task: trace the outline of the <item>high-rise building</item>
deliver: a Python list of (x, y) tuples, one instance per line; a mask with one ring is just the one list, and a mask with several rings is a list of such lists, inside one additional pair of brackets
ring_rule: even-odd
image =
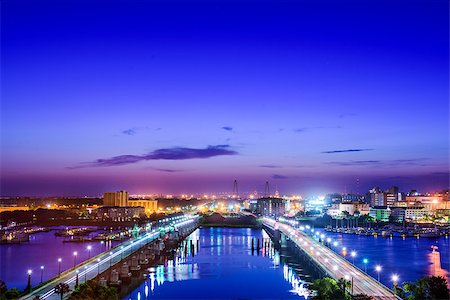
[(378, 187), (375, 187), (369, 191), (370, 197), (370, 203), (371, 207), (380, 206), (386, 206), (384, 194), (382, 190)]
[(128, 192), (126, 191), (119, 191), (117, 192), (105, 192), (104, 194), (104, 198), (103, 205), (106, 206), (121, 206), (123, 207), (128, 206)]

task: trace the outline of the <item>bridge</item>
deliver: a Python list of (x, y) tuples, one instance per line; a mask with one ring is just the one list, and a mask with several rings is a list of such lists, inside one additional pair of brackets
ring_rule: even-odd
[(182, 218), (178, 218), (169, 223), (162, 225), (133, 240), (127, 241), (116, 246), (112, 249), (89, 259), (55, 277), (42, 286), (34, 290), (30, 293), (20, 298), (22, 300), (32, 300), (39, 295), (39, 299), (58, 300), (62, 297), (55, 293), (55, 287), (61, 283), (65, 283), (69, 285), (70, 290), (74, 290), (76, 284), (95, 278), (102, 273), (121, 260), (132, 255), (136, 251), (150, 242), (158, 238), (160, 234), (160, 230), (169, 231), (169, 225), (180, 231), (191, 225), (198, 220), (198, 216), (185, 216)]
[(353, 264), (334, 252), (329, 248), (305, 233), (287, 224), (278, 222), (270, 218), (264, 217), (262, 219), (263, 225), (271, 231), (280, 233), (282, 241), (286, 241), (286, 237), (290, 240), (328, 276), (336, 280), (343, 278), (350, 281), (352, 284), (351, 293), (355, 295), (358, 294), (365, 294), (371, 296), (375, 299), (399, 299), (391, 290), (358, 268)]

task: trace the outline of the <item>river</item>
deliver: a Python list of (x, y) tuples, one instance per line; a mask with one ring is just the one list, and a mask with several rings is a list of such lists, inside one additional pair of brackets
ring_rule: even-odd
[(262, 229), (232, 228), (200, 228), (189, 236), (195, 246), (199, 240), (199, 250), (193, 255), (184, 256), (181, 250), (181, 256), (150, 269), (150, 275), (143, 283), (123, 299), (256, 299), (305, 299), (302, 295), (307, 290), (303, 288), (303, 282), (309, 278), (305, 272), (294, 263), (290, 266), (283, 262), (290, 258), (269, 247), (256, 252), (251, 250), (252, 239), (261, 239), (270, 240)]

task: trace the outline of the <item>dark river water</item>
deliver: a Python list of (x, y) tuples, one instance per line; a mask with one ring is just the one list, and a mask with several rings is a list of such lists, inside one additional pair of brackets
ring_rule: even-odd
[(292, 268), (283, 262), (289, 257), (281, 256), (279, 252), (273, 249), (256, 251), (251, 251), (252, 238), (261, 240), (269, 238), (261, 229), (231, 228), (202, 228), (195, 231), (189, 238), (193, 240), (194, 246), (199, 240), (199, 250), (193, 255), (185, 256), (182, 250), (180, 256), (166, 262), (151, 269), (150, 276), (136, 289), (123, 299), (247, 299), (304, 299), (302, 295), (304, 291), (301, 277), (308, 278), (301, 268), (296, 268), (300, 278)]

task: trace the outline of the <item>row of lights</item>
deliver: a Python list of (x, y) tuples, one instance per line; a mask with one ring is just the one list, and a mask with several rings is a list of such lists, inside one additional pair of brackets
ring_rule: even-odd
[[(394, 288), (395, 288), (400, 277), (396, 274), (394, 274), (390, 277), (394, 284)], [(379, 283), (380, 281), (380, 273), (382, 269), (382, 265), (376, 265), (375, 268), (376, 273), (377, 271), (377, 277)], [(313, 234), (315, 230), (308, 225), (304, 226), (300, 226), (299, 229), (303, 231), (308, 228)], [(353, 265), (355, 265), (355, 261), (354, 260), (357, 255), (356, 251), (352, 250), (350, 253), (351, 258), (352, 256), (352, 261)], [(368, 259), (364, 257), (363, 261), (364, 265), (364, 271), (367, 275), (367, 267)], [(319, 236), (324, 241), (326, 236), (322, 233), (317, 232), (313, 235), (315, 236)], [(339, 246), (337, 241), (333, 241), (333, 246), (335, 247)], [(332, 239), (328, 237), (326, 240), (330, 245), (332, 240)], [(335, 265), (332, 269), (336, 271), (339, 267)], [(347, 248), (343, 247), (342, 249), (344, 254), (345, 252), (346, 253)], [(308, 245), (306, 241), (303, 241), (304, 245)], [(316, 251), (316, 255), (320, 255), (320, 252)], [(310, 247), (311, 251), (314, 250), (314, 247)], [(347, 274), (346, 277), (345, 275), (347, 281), (349, 277)], [(296, 223), (292, 222), (288, 222), (294, 225)], [(325, 262), (328, 262), (328, 259), (325, 259)], [(302, 241), (301, 237), (299, 241)], [(345, 258), (345, 254), (343, 255)]]
[[(176, 216), (178, 217), (167, 218), (161, 221), (165, 222), (171, 220), (175, 221), (179, 219), (185, 218), (185, 216)], [(57, 260), (58, 264), (58, 276), (62, 275), (61, 274), (61, 268), (62, 258), (58, 258)], [(41, 274), (41, 278), (40, 283), (44, 282), (43, 281), (43, 278), (45, 266), (41, 265), (43, 266), (40, 266)], [(74, 268), (76, 265), (76, 261), (78, 254), (77, 250), (73, 252), (74, 262)], [(28, 269), (27, 272), (29, 285), (31, 279), (32, 269)], [(91, 258), (91, 254), (92, 246), (88, 245), (86, 248), (89, 254), (88, 257)], [(97, 262), (100, 262), (100, 259), (97, 259)], [(110, 252), (110, 256), (114, 253)], [(80, 270), (76, 270), (77, 274)], [(121, 246), (120, 249), (123, 249), (123, 246)], [(131, 241), (132, 244), (135, 241)], [(121, 255), (121, 260), (122, 258), (122, 253)], [(102, 245), (103, 244), (102, 242), (104, 241), (101, 241)], [(87, 266), (84, 267), (87, 268)]]

